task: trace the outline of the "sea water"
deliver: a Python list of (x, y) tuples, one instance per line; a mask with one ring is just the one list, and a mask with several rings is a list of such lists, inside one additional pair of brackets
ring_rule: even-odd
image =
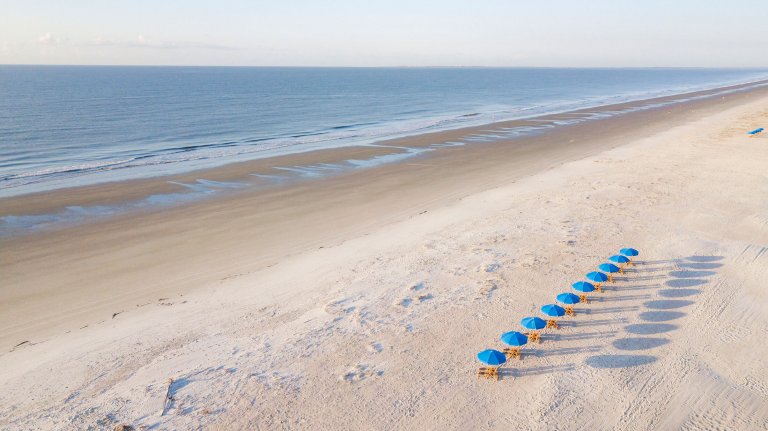
[[(256, 68), (200, 67), (0, 66), (0, 196), (11, 196), (72, 186), (177, 173), (239, 161), (316, 149), (371, 144), (378, 140), (647, 98), (760, 80), (768, 77), (766, 70), (706, 69), (418, 68)], [(315, 166), (303, 172), (308, 176), (333, 167)], [(382, 161), (352, 161), (364, 165)]]

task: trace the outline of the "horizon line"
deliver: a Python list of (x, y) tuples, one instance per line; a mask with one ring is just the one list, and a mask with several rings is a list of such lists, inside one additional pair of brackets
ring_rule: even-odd
[(768, 65), (764, 66), (539, 66), (531, 65), (509, 66), (463, 65), (425, 65), (415, 66), (401, 65), (389, 66), (385, 65), (369, 66), (362, 66), (340, 65), (336, 66), (304, 65), (197, 65), (193, 64), (185, 65), (162, 64), (57, 64), (19, 63), (0, 63), (0, 67), (7, 66), (42, 67), (152, 67), (205, 68), (296, 68), (339, 69), (445, 69), (564, 69), (725, 69), (768, 70)]

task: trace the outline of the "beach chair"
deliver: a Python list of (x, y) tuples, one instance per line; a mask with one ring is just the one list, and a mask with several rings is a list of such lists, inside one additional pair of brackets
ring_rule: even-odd
[(579, 295), (579, 299), (581, 303), (589, 304), (589, 301), (586, 294), (581, 294), (583, 295)]
[(518, 358), (516, 359), (521, 360), (521, 352), (519, 347), (509, 347), (511, 348), (506, 348), (502, 351), (508, 358), (511, 357)]
[(551, 329), (559, 329), (559, 327), (556, 319), (548, 319), (547, 322), (546, 328)]
[(532, 343), (541, 343), (540, 336), (539, 332), (533, 331), (525, 334), (528, 336), (528, 341)]
[(497, 382), (499, 379), (498, 367), (480, 367), (477, 374), (479, 378), (480, 377), (481, 377), (489, 379), (495, 379)]
[(599, 283), (594, 283), (595, 291), (595, 292), (602, 293), (603, 293), (603, 289), (601, 287)]
[(575, 311), (573, 306), (566, 306), (565, 309), (565, 314), (569, 316), (575, 316)]

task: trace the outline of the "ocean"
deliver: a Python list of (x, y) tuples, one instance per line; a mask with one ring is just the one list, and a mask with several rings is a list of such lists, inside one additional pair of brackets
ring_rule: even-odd
[(178, 173), (252, 159), (316, 149), (370, 144), (383, 139), (464, 127), (749, 82), (767, 78), (767, 70), (668, 69), (434, 68), (297, 68), (0, 66), (0, 198), (73, 186)]

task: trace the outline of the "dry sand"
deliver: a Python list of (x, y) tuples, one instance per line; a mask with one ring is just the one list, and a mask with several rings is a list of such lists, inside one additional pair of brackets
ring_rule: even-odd
[[(278, 223), (284, 215), (275, 209), (272, 229), (294, 229), (310, 237), (272, 255), (262, 252), (270, 230), (240, 229), (259, 220), (246, 217), (263, 196), (208, 203), (186, 210), (190, 218), (179, 221), (181, 211), (116, 221), (33, 238), (2, 256), (13, 283), (2, 291), (3, 352), (0, 356), (0, 429), (109, 429), (119, 422), (149, 429), (629, 429), (768, 429), (768, 348), (762, 341), (768, 333), (768, 198), (768, 137), (747, 138), (744, 132), (768, 122), (768, 96), (758, 91), (722, 102), (633, 116), (634, 124), (591, 125), (592, 135), (566, 130), (590, 142), (548, 153), (545, 146), (523, 147), (515, 162), (498, 158), (503, 147), (480, 149), (450, 179), (438, 180), (455, 159), (430, 159), (435, 167), (416, 176), (403, 165), (374, 172), (369, 188), (348, 177), (330, 180), (329, 200), (341, 189), (363, 197), (328, 205), (328, 210), (310, 206), (315, 224)], [(477, 379), (475, 353), (486, 348), (501, 348), (500, 333), (518, 328), (521, 317), (532, 315), (622, 246), (638, 247), (642, 263), (564, 321), (561, 330), (546, 332), (543, 344), (524, 349), (524, 359), (503, 368), (500, 382)], [(357, 225), (348, 213), (362, 208), (372, 223)], [(168, 412), (161, 416), (169, 378), (174, 378)], [(422, 187), (407, 187), (420, 180), (431, 180)], [(134, 301), (152, 296), (145, 306)]]

